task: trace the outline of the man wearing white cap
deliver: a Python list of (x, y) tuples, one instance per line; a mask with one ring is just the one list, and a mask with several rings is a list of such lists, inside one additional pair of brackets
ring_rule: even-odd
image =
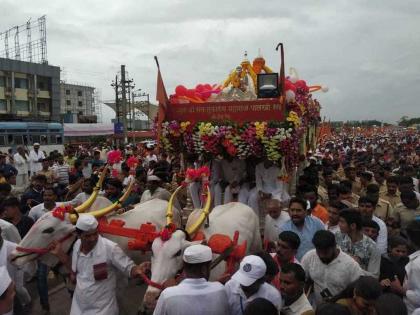
[(281, 296), (278, 290), (271, 285), (265, 282), (266, 266), (263, 260), (258, 256), (251, 255), (244, 257), (237, 272), (232, 277), (232, 279), (225, 284), (225, 288), (228, 295), (230, 311), (230, 315), (242, 315), (248, 303), (257, 298), (263, 298), (270, 301), (280, 311), (282, 304)]
[(72, 259), (62, 251), (58, 242), (53, 242), (50, 246), (51, 253), (57, 256), (64, 265), (71, 271), (72, 275), (76, 280), (76, 287), (74, 292), (70, 314), (73, 315), (115, 315), (119, 313), (116, 297), (116, 291), (117, 269), (129, 277), (134, 277), (140, 274), (140, 268), (127, 256), (117, 244), (107, 239), (101, 237), (98, 233), (98, 222), (92, 215), (86, 214), (81, 214), (76, 224), (76, 231), (79, 237), (73, 247)]
[[(160, 187), (162, 181), (161, 178), (155, 175), (150, 175), (148, 176), (147, 177), (147, 189), (143, 193), (141, 197), (140, 203), (143, 203), (150, 200), (155, 199), (160, 199), (168, 201), (170, 200), (171, 194), (169, 191), (164, 188)], [(177, 198), (175, 196), (174, 200), (174, 204), (175, 208), (180, 209), (180, 205)]]
[(5, 266), (0, 266), (0, 314), (13, 314), (13, 305), (15, 294), (14, 284), (9, 275), (7, 270)]
[(45, 155), (44, 155), (43, 151), (39, 150), (40, 146), (40, 144), (38, 143), (34, 143), (33, 148), (34, 149), (30, 151), (29, 158), (31, 176), (35, 175), (38, 171), (42, 170), (42, 160), (45, 159)]
[(160, 296), (153, 314), (156, 315), (207, 315), (216, 314), (220, 315), (229, 314), (229, 307), (227, 295), (223, 285), (218, 282), (209, 282), (210, 266), (212, 259), (212, 251), (208, 246), (202, 245), (193, 245), (186, 248), (183, 255), (184, 265), (184, 272), (186, 277), (179, 285), (165, 289)]

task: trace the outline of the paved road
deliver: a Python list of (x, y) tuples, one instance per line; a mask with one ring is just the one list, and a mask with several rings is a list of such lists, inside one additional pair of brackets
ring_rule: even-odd
[[(57, 279), (50, 273), (49, 279), (49, 283), (50, 315), (66, 315), (70, 313), (71, 298), (63, 282)], [(127, 287), (119, 290), (119, 300), (121, 300), (120, 309), (120, 315), (136, 315), (138, 308), (141, 303), (146, 287), (145, 285), (135, 285), (139, 280), (130, 280)], [(32, 297), (33, 301), (32, 308), (29, 314), (38, 315), (44, 314), (40, 305), (36, 285), (36, 280), (26, 285)]]

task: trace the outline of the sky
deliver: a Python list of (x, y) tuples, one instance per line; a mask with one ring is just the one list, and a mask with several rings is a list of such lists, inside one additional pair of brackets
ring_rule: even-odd
[[(200, 83), (222, 83), (230, 71), (240, 64), (246, 50), (251, 61), (261, 50), (267, 64), (275, 70), (279, 68), (279, 54), (274, 49), (279, 42), (284, 43), (286, 71), (291, 67), (296, 68), (300, 79), (306, 80), (309, 85), (321, 84), (329, 87), (329, 93), (318, 92), (314, 95), (322, 105), (322, 115), (327, 120), (357, 120), (375, 119), (394, 123), (403, 116), (420, 117), (420, 107), (417, 92), (420, 86), (420, 18), (420, 0), (353, 0), (318, 1), (314, 0), (287, 1), (271, 0), (257, 1), (235, 0), (226, 1), (162, 0), (124, 0), (118, 1), (98, 0), (46, 1), (0, 0), (0, 32), (13, 26), (23, 24), (30, 18), (35, 19), (45, 14), (47, 18), (48, 63), (62, 67), (61, 77), (68, 81), (86, 83), (98, 88), (104, 101), (114, 99), (114, 93), (110, 84), (123, 63), (137, 87), (155, 99), (157, 67), (152, 56), (158, 56), (166, 89), (170, 95), (179, 83), (191, 88)], [(107, 122), (115, 114), (108, 108), (103, 108), (103, 118)]]

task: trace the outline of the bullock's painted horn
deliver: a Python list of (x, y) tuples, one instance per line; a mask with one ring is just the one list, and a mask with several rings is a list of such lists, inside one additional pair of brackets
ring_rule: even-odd
[(173, 223), (173, 203), (175, 198), (177, 194), (183, 187), (184, 186), (179, 186), (173, 193), (170, 198), (168, 203), (166, 215), (167, 225)]
[(87, 200), (82, 204), (75, 208), (75, 212), (81, 213), (89, 209), (96, 199), (99, 193), (101, 187), (108, 171), (109, 170), (105, 167), (101, 173), (98, 181), (95, 186), (93, 190), (93, 192)]
[(191, 236), (193, 236), (201, 226), (204, 222), (208, 216), (210, 211), (211, 200), (211, 196), (210, 189), (211, 188), (207, 187), (207, 198), (206, 203), (202, 211), (198, 220), (189, 227), (187, 228), (186, 232)]
[[(93, 215), (94, 217), (98, 219), (122, 207), (122, 203), (127, 199), (131, 192), (134, 185), (135, 180), (133, 179), (132, 179), (129, 184), (124, 194), (119, 199), (119, 200), (105, 208), (98, 210), (89, 212), (89, 214)], [(77, 221), (78, 216), (75, 214), (70, 214), (70, 220), (74, 225)]]

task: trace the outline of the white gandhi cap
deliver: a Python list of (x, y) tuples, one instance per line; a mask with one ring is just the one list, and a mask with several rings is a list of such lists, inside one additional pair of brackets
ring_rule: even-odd
[(265, 276), (266, 270), (266, 265), (260, 256), (250, 255), (245, 257), (244, 257), (240, 264), (240, 267), (236, 273), (231, 278), (238, 282), (244, 286), (249, 286), (253, 284), (256, 280), (260, 279)]
[(0, 297), (5, 292), (11, 283), (12, 281), (10, 277), (6, 267), (5, 266), (1, 266), (0, 269)]
[(193, 245), (186, 248), (184, 252), (183, 258), (184, 262), (191, 264), (196, 264), (208, 262), (212, 260), (212, 252), (210, 248), (210, 247), (204, 245), (198, 244), (197, 245)]
[(76, 224), (76, 228), (85, 232), (91, 231), (96, 229), (98, 225), (98, 222), (94, 216), (89, 214), (81, 214), (78, 219)]

